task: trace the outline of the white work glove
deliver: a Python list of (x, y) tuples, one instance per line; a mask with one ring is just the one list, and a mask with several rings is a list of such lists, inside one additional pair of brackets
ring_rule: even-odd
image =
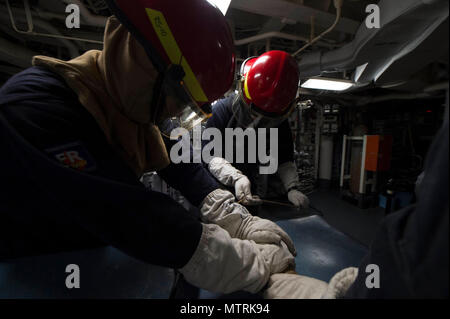
[(301, 192), (296, 189), (300, 184), (296, 166), (294, 162), (286, 162), (279, 166), (278, 170), (278, 174), (287, 192), (287, 195), (290, 202), (297, 207), (302, 208), (307, 208), (309, 205), (309, 201), (307, 197)]
[(301, 192), (295, 189), (293, 189), (288, 192), (288, 198), (291, 203), (295, 206), (299, 208), (308, 208), (309, 206), (309, 201), (308, 197)]
[(229, 163), (226, 159), (219, 157), (213, 157), (208, 165), (208, 169), (211, 173), (218, 181), (227, 186), (233, 186), (235, 189), (235, 193), (236, 197), (242, 204), (247, 205), (258, 205), (262, 203), (259, 197), (252, 195), (251, 190), (251, 185), (250, 181), (242, 172), (238, 170)]
[(275, 274), (270, 277), (267, 288), (263, 293), (264, 298), (269, 299), (335, 299), (343, 297), (355, 280), (358, 273), (358, 269), (351, 266), (350, 268), (346, 268), (335, 274), (328, 284), (326, 282), (310, 277), (293, 274)]
[(281, 247), (273, 245), (259, 245), (252, 241), (236, 239), (231, 238), (228, 232), (216, 225), (210, 224), (203, 224), (202, 234), (198, 245), (193, 255), (187, 264), (179, 270), (184, 276), (186, 280), (194, 286), (214, 292), (225, 293), (229, 293), (242, 290), (254, 293), (259, 292), (266, 284), (271, 274), (281, 272), (293, 266), (294, 260), (291, 254), (285, 249)]
[(201, 205), (200, 210), (204, 221), (210, 223), (214, 223), (220, 226), (229, 232), (230, 236), (234, 238), (252, 240), (260, 244), (271, 244), (280, 245), (283, 241), (291, 253), (295, 256), (296, 252), (293, 242), (287, 233), (283, 231), (280, 227), (271, 221), (251, 215), (245, 207), (235, 202), (234, 196), (228, 191), (220, 189), (216, 189), (207, 196)]
[(250, 205), (248, 206), (258, 205), (262, 204), (262, 202), (258, 195), (252, 195), (251, 190), (251, 184), (249, 179), (244, 175), (243, 175), (234, 183), (236, 199), (237, 198), (243, 205)]

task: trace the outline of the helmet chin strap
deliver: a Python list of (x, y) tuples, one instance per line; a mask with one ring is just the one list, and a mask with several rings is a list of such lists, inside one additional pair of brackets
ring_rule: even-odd
[(268, 128), (273, 128), (279, 125), (288, 118), (294, 108), (295, 104), (293, 102), (287, 109), (284, 114), (277, 117), (270, 118), (256, 111), (254, 112), (251, 111), (252, 106), (246, 103), (243, 95), (242, 86), (242, 81), (240, 82), (239, 92), (234, 99), (232, 108), (233, 116), (236, 120), (237, 126), (243, 129), (251, 128), (256, 129), (258, 126)]
[[(251, 117), (250, 113), (243, 104), (245, 104), (239, 92), (235, 97), (232, 104), (232, 109), (233, 115), (228, 124), (228, 127), (234, 127), (233, 122), (238, 127), (244, 129), (255, 126), (260, 122), (260, 118), (249, 120)], [(254, 121), (259, 120), (256, 122)]]

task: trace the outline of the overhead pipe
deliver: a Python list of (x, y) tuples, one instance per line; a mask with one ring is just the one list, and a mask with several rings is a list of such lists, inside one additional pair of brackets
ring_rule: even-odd
[[(61, 43), (69, 50), (69, 53), (72, 58), (79, 56), (79, 51), (78, 47), (63, 36), (61, 34), (58, 30), (49, 23), (35, 18), (32, 22), (27, 21), (28, 25), (28, 31), (23, 31), (19, 30), (15, 24), (14, 18), (12, 16), (12, 12), (10, 9), (8, 1), (7, 2), (8, 10), (10, 14), (9, 17), (11, 19), (11, 23), (14, 30), (19, 33), (38, 36), (42, 34), (32, 31), (35, 25), (36, 26), (51, 33), (53, 38), (58, 38)], [(7, 15), (1, 10), (0, 15), (7, 19)], [(28, 13), (27, 18), (28, 20)]]
[[(298, 1), (262, 0), (237, 0), (231, 2), (231, 7), (237, 9), (255, 14), (261, 15), (286, 21), (306, 24), (310, 24), (310, 16), (315, 15), (315, 25), (327, 28), (332, 24), (335, 19), (335, 13), (331, 14), (321, 9), (315, 9), (311, 7), (299, 4)], [(362, 22), (342, 17), (335, 29), (336, 31), (345, 33), (353, 36), (361, 23)], [(318, 2), (317, 0), (309, 2)], [(396, 3), (400, 1), (392, 1)]]
[(66, 17), (64, 14), (46, 11), (44, 11), (38, 8), (33, 8), (33, 13), (35, 12), (38, 17), (45, 19), (56, 19), (62, 21), (63, 21), (67, 18)]
[[(79, 55), (78, 48), (74, 44), (66, 40), (71, 40), (78, 41), (94, 43), (99, 44), (103, 44), (102, 41), (93, 40), (89, 39), (66, 36), (62, 35), (59, 31), (50, 24), (41, 20), (33, 20), (31, 15), (31, 11), (28, 0), (24, 0), (25, 10), (19, 10), (25, 13), (26, 19), (28, 26), (28, 31), (19, 30), (16, 25), (12, 11), (8, 0), (6, 0), (7, 9), (11, 23), (12, 27), (17, 33), (36, 36), (50, 37), (53, 38), (62, 39), (61, 41), (68, 47), (72, 57), (75, 57)], [(40, 27), (54, 33), (41, 33), (33, 31), (34, 23)]]
[(331, 27), (330, 27), (322, 33), (310, 41), (301, 48), (291, 55), (294, 57), (304, 50), (318, 41), (322, 38), (327, 34), (334, 30), (337, 25), (339, 22), (341, 17), (342, 11), (343, 0), (334, 0), (334, 5), (336, 9), (336, 18), (334, 22)]
[[(272, 38), (281, 38), (294, 41), (299, 41), (308, 42), (309, 40), (308, 38), (296, 35), (295, 35), (275, 31), (269, 32), (237, 40), (233, 43), (237, 46), (245, 45), (251, 43), (255, 42)], [(335, 47), (334, 45), (325, 43), (320, 43), (321, 46), (332, 48)]]

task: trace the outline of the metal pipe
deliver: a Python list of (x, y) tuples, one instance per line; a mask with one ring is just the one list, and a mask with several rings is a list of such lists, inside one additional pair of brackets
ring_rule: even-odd
[(347, 135), (345, 135), (343, 136), (342, 153), (341, 162), (340, 181), (340, 187), (342, 188), (344, 184), (343, 185), (344, 180), (345, 170), (346, 149), (347, 145)]
[(367, 143), (367, 135), (364, 135), (363, 146), (361, 163), (360, 176), (359, 193), (361, 194), (365, 194), (366, 192), (366, 174), (365, 165), (366, 161)]
[[(332, 24), (335, 19), (335, 13), (330, 14), (321, 9), (315, 9), (311, 7), (299, 4), (292, 1), (268, 0), (237, 0), (231, 2), (231, 7), (237, 9), (248, 12), (273, 18), (280, 20), (289, 21), (289, 23), (299, 22), (308, 25), (310, 22), (310, 16), (315, 14), (315, 25), (327, 28)], [(361, 23), (362, 22), (343, 17), (334, 30), (351, 35), (354, 35)], [(317, 0), (310, 0), (309, 3), (315, 3), (320, 2)]]
[[(9, 2), (9, 0), (6, 0), (7, 11), (8, 11), (12, 27), (17, 33), (38, 36), (48, 37), (60, 39), (88, 42), (92, 43), (103, 44), (103, 42), (95, 40), (73, 37), (65, 36), (60, 34), (58, 30), (46, 22), (37, 20), (31, 21), (27, 18), (32, 18), (27, 13), (26, 9), (25, 12), (27, 19), (28, 26), (35, 24), (47, 30), (52, 30), (53, 34), (50, 33), (48, 34), (31, 31), (22, 31), (17, 28)], [(69, 50), (73, 50), (75, 46), (69, 42), (63, 42), (68, 46)], [(74, 57), (79, 55), (78, 48), (76, 54), (72, 51), (71, 55)], [(26, 4), (27, 0), (25, 0)]]
[(320, 146), (320, 137), (323, 118), (322, 115), (323, 105), (319, 104), (316, 112), (317, 116), (316, 115), (315, 134), (315, 147), (314, 164), (315, 176), (315, 180), (317, 180), (319, 176), (319, 166)]
[[(13, 28), (16, 32), (24, 34), (33, 35), (41, 35), (33, 31), (35, 25), (36, 26), (52, 33), (53, 37), (59, 38), (61, 43), (65, 45), (69, 51), (70, 56), (73, 58), (79, 55), (79, 51), (78, 47), (71, 42), (66, 39), (61, 35), (57, 29), (50, 24), (44, 21), (37, 19), (32, 20), (30, 8), (27, 0), (24, 1), (25, 5), (25, 13), (26, 19), (28, 26), (28, 31), (23, 31), (18, 29), (15, 23), (14, 17), (13, 17), (11, 8), (9, 4), (9, 0), (6, 1), (6, 2), (10, 20)], [(1, 14), (5, 17), (7, 15)]]
[(35, 12), (36, 13), (38, 17), (45, 19), (57, 19), (63, 21), (66, 19), (66, 16), (63, 14), (53, 12), (43, 11), (41, 9), (37, 8), (33, 8), (33, 12)]
[(319, 40), (324, 36), (332, 31), (336, 27), (339, 22), (341, 17), (343, 0), (334, 0), (334, 4), (336, 9), (336, 18), (334, 22), (331, 27), (330, 27), (318, 36), (312, 40), (308, 42), (308, 43), (298, 50), (293, 54), (291, 55), (294, 57), (298, 54), (303, 51), (310, 46), (315, 43)]
[[(259, 41), (268, 39), (269, 38), (281, 38), (289, 40), (296, 41), (308, 42), (309, 40), (308, 38), (296, 35), (285, 33), (273, 31), (272, 32), (268, 32), (266, 33), (260, 34), (246, 38), (235, 40), (235, 41), (234, 45), (239, 46)], [(336, 46), (326, 43), (320, 43), (321, 46), (327, 47), (331, 48)]]
[(272, 31), (274, 32), (269, 32), (252, 36), (247, 38), (241, 39), (235, 41), (235, 45), (238, 46), (247, 44), (267, 39), (276, 37), (278, 38), (282, 38), (295, 41), (307, 41), (307, 38), (290, 34), (289, 34), (278, 32)]

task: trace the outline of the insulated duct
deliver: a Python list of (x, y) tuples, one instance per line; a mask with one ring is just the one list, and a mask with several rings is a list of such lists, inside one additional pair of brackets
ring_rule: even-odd
[(338, 49), (323, 53), (319, 51), (302, 55), (299, 66), (302, 79), (320, 75), (327, 72), (348, 71), (363, 66), (354, 81), (361, 85), (368, 84), (375, 81), (395, 62), (414, 50), (434, 31), (448, 18), (449, 0), (404, 0), (400, 1), (382, 0), (378, 3), (380, 10), (381, 28), (367, 28), (365, 22), (361, 25), (352, 42)]

